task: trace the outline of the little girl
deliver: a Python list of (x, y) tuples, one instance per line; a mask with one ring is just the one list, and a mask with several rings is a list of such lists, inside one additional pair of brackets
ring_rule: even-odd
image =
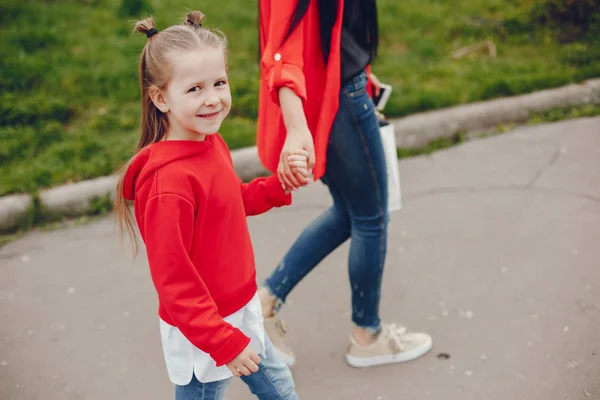
[[(142, 52), (139, 73), (142, 97), (142, 117), (141, 136), (136, 153), (119, 182), (115, 210), (122, 231), (126, 230), (135, 243), (133, 216), (127, 202), (134, 201), (135, 219), (145, 245), (152, 279), (158, 294), (161, 338), (169, 377), (176, 386), (176, 400), (222, 399), (232, 375), (240, 376), (259, 399), (297, 399), (291, 374), (286, 365), (275, 357), (272, 344), (264, 332), (260, 301), (257, 295), (255, 264), (246, 216), (260, 214), (272, 208), (291, 204), (291, 196), (276, 176), (256, 179), (244, 185), (235, 174), (228, 147), (217, 132), (231, 108), (231, 92), (228, 84), (225, 37), (201, 26), (204, 15), (198, 11), (188, 14), (183, 24), (158, 32), (151, 17), (137, 23), (136, 30), (149, 38)], [(290, 155), (291, 164), (304, 183), (308, 183), (306, 154)]]

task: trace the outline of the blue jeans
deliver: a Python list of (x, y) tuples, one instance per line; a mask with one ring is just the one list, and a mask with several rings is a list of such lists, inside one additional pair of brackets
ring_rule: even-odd
[[(298, 400), (292, 375), (287, 365), (278, 359), (274, 352), (273, 346), (267, 335), (265, 335), (265, 348), (266, 358), (261, 357), (261, 362), (259, 365), (259, 371), (248, 376), (242, 376), (241, 378), (248, 386), (251, 391), (259, 400)], [(184, 386), (176, 386), (175, 400), (220, 400), (224, 399), (224, 393), (231, 382), (232, 378), (214, 382), (201, 383), (194, 376), (191, 382)]]
[(327, 152), (326, 171), (322, 180), (327, 186), (333, 199), (333, 206), (318, 217), (302, 232), (273, 273), (266, 279), (264, 286), (278, 299), (276, 310), (282, 305), (290, 292), (316, 265), (345, 241), (351, 239), (348, 264), (352, 298), (352, 319), (357, 326), (378, 331), (380, 327), (379, 307), (382, 278), (387, 247), (388, 201), (386, 162), (377, 118), (374, 112), (374, 105), (366, 91), (367, 76), (362, 72), (341, 89), (339, 109), (332, 127)]

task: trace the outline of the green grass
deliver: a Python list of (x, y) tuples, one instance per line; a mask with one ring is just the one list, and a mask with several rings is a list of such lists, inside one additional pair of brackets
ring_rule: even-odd
[(600, 116), (600, 105), (589, 104), (585, 105), (553, 109), (545, 112), (537, 113), (531, 115), (527, 122), (528, 125), (533, 125), (546, 122), (553, 122), (568, 119), (590, 117)]
[[(0, 5), (0, 69), (0, 195), (17, 192), (34, 192), (43, 187), (105, 175), (114, 172), (129, 156), (138, 136), (138, 87), (136, 71), (139, 54), (146, 40), (142, 35), (131, 33), (134, 20), (144, 9), (154, 13), (159, 29), (180, 21), (186, 10), (199, 9), (208, 16), (205, 24), (225, 31), (230, 41), (230, 77), (234, 103), (231, 115), (221, 132), (233, 149), (255, 143), (255, 120), (257, 113), (258, 67), (257, 54), (257, 2), (242, 0), (207, 1), (165, 0), (127, 0), (124, 7), (121, 0), (4, 0)], [(378, 0), (382, 39), (380, 57), (374, 64), (374, 70), (382, 81), (394, 85), (394, 91), (386, 112), (387, 116), (401, 116), (416, 112), (501, 96), (518, 94), (600, 76), (600, 44), (596, 41), (583, 41), (560, 45), (551, 31), (530, 23), (533, 0)], [(496, 43), (498, 55), (495, 59), (479, 52), (456, 61), (451, 58), (451, 52), (489, 37)]]
[[(462, 131), (455, 134), (450, 137), (434, 139), (425, 146), (418, 148), (399, 148), (397, 152), (399, 159), (408, 158), (422, 155), (426, 155), (461, 144), (469, 140), (480, 139), (499, 134), (510, 132), (519, 127), (519, 123), (506, 124), (498, 125), (494, 132), (469, 133)], [(600, 105), (590, 104), (576, 106), (555, 108), (544, 112), (536, 113), (531, 114), (527, 120), (520, 125), (534, 125), (578, 118), (591, 117), (600, 116)]]
[[(0, 232), (0, 247), (20, 238), (26, 232), (33, 228), (44, 230), (49, 230), (74, 226), (94, 221), (99, 217), (108, 213), (112, 210), (112, 201), (109, 195), (91, 199), (89, 209), (79, 217), (68, 216), (50, 212), (42, 208), (38, 197), (34, 197), (33, 205), (29, 211), (23, 218), (20, 224), (16, 229), (5, 232)], [(424, 147), (407, 149), (399, 148), (398, 155), (400, 159), (429, 154), (458, 145), (470, 140), (480, 139), (512, 131), (519, 126), (515, 124), (497, 125), (495, 132), (483, 132), (475, 134), (469, 134), (465, 132), (460, 132), (448, 138), (441, 138), (433, 140)], [(532, 114), (523, 124), (532, 125), (575, 118), (600, 116), (600, 105), (589, 104), (585, 105), (553, 109), (545, 112)]]
[(398, 148), (397, 150), (398, 158), (400, 159), (413, 157), (423, 155), (427, 155), (437, 151), (449, 148), (465, 142), (470, 139), (465, 132), (459, 132), (447, 138), (438, 138), (433, 140), (423, 147), (417, 148)]

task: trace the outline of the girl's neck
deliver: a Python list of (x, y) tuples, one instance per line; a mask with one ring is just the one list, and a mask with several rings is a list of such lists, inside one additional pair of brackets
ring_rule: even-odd
[(173, 141), (177, 140), (184, 141), (204, 141), (207, 135), (188, 132), (180, 132), (176, 130), (169, 129), (166, 134), (164, 140), (167, 141)]

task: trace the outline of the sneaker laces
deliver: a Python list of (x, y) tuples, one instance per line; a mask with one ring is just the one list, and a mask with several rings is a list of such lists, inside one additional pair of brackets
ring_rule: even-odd
[(388, 339), (388, 342), (391, 348), (394, 353), (398, 353), (402, 352), (405, 348), (405, 346), (402, 342), (402, 337), (407, 332), (407, 328), (401, 325), (394, 323), (390, 323), (383, 326), (382, 334), (384, 335), (384, 339)]
[(280, 333), (284, 335), (286, 334), (288, 330), (287, 327), (286, 323), (282, 320), (278, 318), (275, 324)]

